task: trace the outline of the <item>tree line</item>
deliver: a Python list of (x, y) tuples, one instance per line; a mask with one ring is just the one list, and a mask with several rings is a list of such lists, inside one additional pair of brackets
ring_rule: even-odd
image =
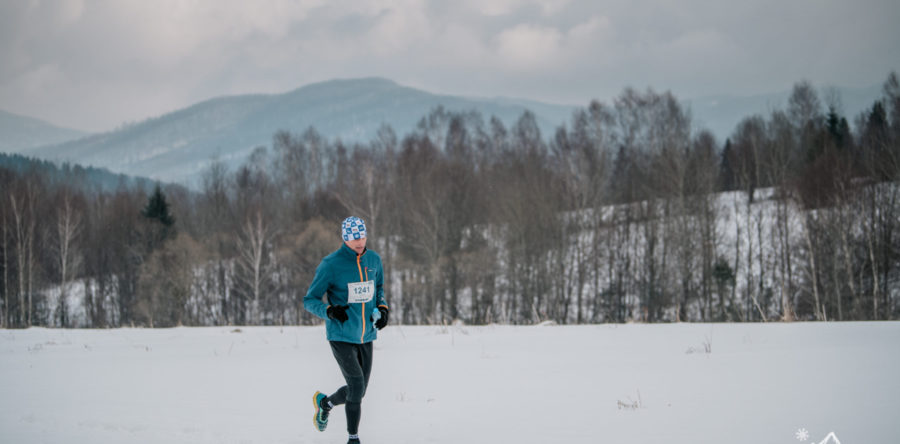
[(386, 271), (386, 295), (397, 321), (405, 324), (484, 323), (528, 324), (551, 320), (558, 323), (897, 319), (900, 242), (900, 83), (895, 72), (884, 83), (883, 97), (849, 123), (835, 96), (822, 97), (808, 82), (796, 83), (786, 108), (743, 119), (724, 143), (692, 124), (690, 111), (671, 94), (627, 89), (609, 104), (593, 101), (550, 135), (541, 135), (533, 115), (526, 112), (509, 128), (500, 119), (436, 108), (411, 133), (399, 136), (386, 124), (369, 143), (349, 145), (326, 139), (312, 127), (299, 134), (281, 131), (234, 169), (214, 158), (204, 172), (199, 190), (160, 184), (154, 189), (123, 181), (116, 189), (92, 187), (72, 174), (46, 174), (45, 169), (0, 168), (0, 323), (4, 327), (51, 326), (76, 327), (309, 324), (319, 322), (302, 309), (302, 300), (320, 259), (340, 245), (338, 222), (350, 214), (365, 218), (370, 232), (369, 247), (381, 253)]

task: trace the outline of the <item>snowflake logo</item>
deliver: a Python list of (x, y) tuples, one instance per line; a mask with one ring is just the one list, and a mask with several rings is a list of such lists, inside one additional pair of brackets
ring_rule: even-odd
[(795, 434), (796, 439), (800, 441), (805, 441), (809, 439), (809, 432), (804, 428), (800, 428)]

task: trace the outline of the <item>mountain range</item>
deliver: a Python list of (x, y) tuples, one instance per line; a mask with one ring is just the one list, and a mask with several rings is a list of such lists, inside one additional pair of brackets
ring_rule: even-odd
[[(176, 111), (100, 134), (88, 134), (75, 130), (61, 128), (39, 120), (0, 111), (0, 152), (12, 152), (43, 159), (106, 168), (117, 173), (195, 185), (200, 172), (215, 158), (233, 167), (242, 163), (255, 147), (271, 145), (273, 135), (280, 130), (300, 133), (312, 127), (329, 140), (339, 139), (346, 143), (365, 142), (373, 139), (382, 124), (389, 124), (401, 138), (412, 131), (420, 120), (438, 106), (455, 112), (478, 111), (486, 120), (495, 115), (510, 127), (527, 109), (534, 113), (544, 138), (551, 137), (556, 128), (567, 121), (577, 107), (508, 98), (475, 98), (436, 94), (404, 86), (383, 78), (333, 80), (307, 85), (283, 94), (254, 94), (214, 98)], [(693, 115), (694, 129), (710, 129), (722, 144), (741, 119), (756, 114), (766, 116), (774, 109), (786, 107), (790, 91), (752, 96), (710, 96), (683, 101)], [(857, 114), (870, 106), (880, 96), (880, 87), (839, 88), (843, 114), (852, 122)]]
[(0, 110), (0, 152), (22, 152), (37, 147), (56, 144), (80, 138), (88, 133), (72, 129), (59, 127), (41, 120)]
[(540, 128), (547, 135), (570, 116), (575, 107), (505, 99), (482, 99), (434, 94), (399, 85), (389, 80), (378, 78), (336, 80), (313, 84), (283, 94), (269, 95), (245, 95), (216, 98), (155, 118), (105, 133), (91, 135), (67, 142), (17, 151), (38, 158), (104, 167), (116, 172), (191, 185), (201, 171), (215, 158), (233, 166), (239, 164), (258, 146), (270, 146), (274, 134), (280, 130), (300, 133), (311, 127), (330, 140), (338, 138), (347, 143), (366, 142), (372, 139), (383, 124), (389, 124), (400, 137), (410, 132), (421, 119), (439, 105), (450, 111), (478, 111), (486, 118), (496, 116), (510, 126), (527, 110), (534, 112)]

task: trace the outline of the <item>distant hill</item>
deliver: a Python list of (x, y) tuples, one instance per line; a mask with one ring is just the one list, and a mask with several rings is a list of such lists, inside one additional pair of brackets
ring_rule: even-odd
[(0, 169), (6, 169), (18, 174), (26, 174), (33, 171), (39, 175), (41, 179), (52, 183), (64, 183), (86, 192), (99, 191), (113, 192), (122, 186), (130, 188), (138, 187), (148, 191), (154, 186), (155, 182), (147, 178), (129, 176), (114, 173), (102, 168), (84, 167), (80, 165), (66, 163), (58, 165), (50, 161), (37, 159), (18, 154), (0, 153)]
[(44, 121), (34, 118), (23, 116), (0, 110), (0, 152), (14, 152), (23, 153), (33, 148), (46, 145), (61, 143), (82, 137), (87, 134), (77, 130), (59, 127)]
[(349, 80), (336, 80), (308, 85), (287, 93), (274, 95), (245, 95), (212, 99), (175, 112), (106, 133), (93, 135), (77, 140), (30, 150), (28, 154), (47, 159), (70, 161), (107, 168), (117, 172), (191, 184), (213, 157), (234, 165), (242, 161), (258, 146), (271, 146), (272, 137), (279, 129), (299, 133), (312, 126), (330, 141), (339, 138), (345, 142), (366, 142), (374, 138), (382, 124), (389, 124), (401, 137), (411, 131), (419, 120), (439, 105), (451, 111), (479, 111), (486, 120), (495, 115), (510, 126), (529, 108), (535, 113), (539, 125), (546, 138), (570, 117), (574, 107), (504, 99), (481, 99), (435, 94), (399, 85), (386, 79), (368, 78)]
[[(567, 121), (576, 107), (505, 98), (475, 98), (435, 94), (401, 85), (382, 78), (335, 80), (308, 85), (286, 93), (270, 95), (248, 95), (214, 98), (177, 111), (101, 134), (86, 135), (76, 131), (62, 129), (37, 120), (6, 113), (0, 115), (0, 149), (40, 158), (105, 168), (120, 173), (195, 186), (200, 173), (214, 157), (234, 167), (241, 162), (258, 146), (271, 146), (273, 135), (281, 129), (300, 134), (311, 126), (329, 140), (340, 139), (347, 143), (371, 141), (382, 124), (389, 124), (401, 138), (414, 129), (419, 120), (439, 105), (456, 112), (476, 110), (487, 120), (494, 115), (510, 127), (526, 109), (534, 113), (545, 138), (550, 138), (557, 127)], [(695, 130), (709, 128), (721, 143), (730, 136), (741, 119), (756, 114), (767, 116), (773, 109), (786, 107), (790, 91), (753, 96), (709, 96), (681, 101), (691, 108)], [(874, 86), (869, 88), (838, 88), (843, 104), (843, 114), (850, 122), (880, 96), (880, 87)], [(591, 98), (586, 98), (583, 106), (587, 106)], [(824, 106), (824, 94), (819, 93)]]
[[(695, 130), (706, 128), (713, 132), (720, 143), (724, 143), (725, 139), (732, 135), (737, 125), (745, 118), (758, 114), (767, 119), (773, 110), (779, 109), (786, 110), (791, 90), (776, 93), (748, 96), (732, 96), (726, 95), (708, 96), (682, 101), (690, 106), (693, 117), (693, 126)], [(835, 88), (840, 96), (842, 108), (839, 112), (852, 124), (859, 113), (871, 108), (875, 100), (881, 99), (882, 90), (880, 86), (872, 86), (864, 88)], [(820, 101), (823, 107), (823, 112), (827, 112), (827, 103), (824, 90), (818, 90)]]

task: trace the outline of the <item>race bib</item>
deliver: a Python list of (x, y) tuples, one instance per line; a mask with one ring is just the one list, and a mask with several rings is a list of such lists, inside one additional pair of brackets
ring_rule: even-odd
[(364, 303), (368, 302), (373, 298), (375, 290), (374, 281), (370, 279), (369, 281), (348, 283), (348, 299), (349, 303)]

